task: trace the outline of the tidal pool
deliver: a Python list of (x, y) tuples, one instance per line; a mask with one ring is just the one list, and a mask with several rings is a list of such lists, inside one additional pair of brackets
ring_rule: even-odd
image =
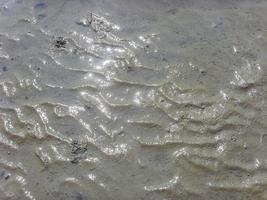
[(7, 200), (263, 200), (267, 199), (267, 83), (267, 0), (261, 0), (0, 0), (0, 200)]

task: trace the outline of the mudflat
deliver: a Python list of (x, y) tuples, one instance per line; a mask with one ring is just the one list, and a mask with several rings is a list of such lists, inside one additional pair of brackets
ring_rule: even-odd
[(0, 0), (0, 200), (170, 200), (267, 200), (267, 75), (267, 1), (263, 0), (115, 0)]

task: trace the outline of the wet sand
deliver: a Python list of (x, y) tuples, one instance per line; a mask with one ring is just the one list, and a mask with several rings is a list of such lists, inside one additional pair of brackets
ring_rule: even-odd
[(25, 200), (183, 200), (267, 200), (267, 109), (266, 105), (267, 95), (266, 78), (267, 66), (267, 1), (201, 0), (47, 0), (40, 1), (23, 0), (0, 0), (0, 199)]

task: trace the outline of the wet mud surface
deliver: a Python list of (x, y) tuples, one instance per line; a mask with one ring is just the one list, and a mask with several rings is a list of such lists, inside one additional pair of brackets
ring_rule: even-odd
[(267, 1), (171, 0), (46, 0), (41, 1), (21, 0), (0, 0), (0, 199), (29, 200), (202, 200), (267, 200), (267, 109), (266, 105), (267, 95), (266, 78), (267, 64)]

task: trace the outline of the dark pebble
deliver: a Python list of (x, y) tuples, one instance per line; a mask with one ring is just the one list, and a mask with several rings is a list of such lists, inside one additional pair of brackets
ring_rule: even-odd
[(47, 7), (47, 4), (45, 3), (38, 3), (33, 7), (36, 9), (43, 9)]

